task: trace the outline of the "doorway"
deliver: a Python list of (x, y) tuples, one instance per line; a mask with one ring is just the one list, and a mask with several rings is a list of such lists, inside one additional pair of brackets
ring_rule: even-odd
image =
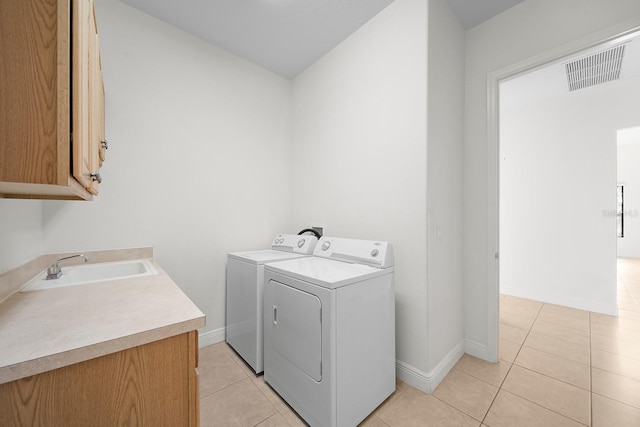
[[(490, 210), (489, 238), (490, 242), (489, 247), (499, 248), (495, 255), (496, 260), (499, 253), (500, 263), (489, 258), (488, 281), (489, 312), (488, 349), (489, 360), (498, 361), (499, 294), (503, 272), (500, 265), (508, 260), (509, 255), (502, 246), (502, 228), (500, 215), (504, 213), (501, 201), (502, 191), (500, 178), (503, 152), (500, 139), (500, 92), (503, 85), (534, 72), (566, 63), (569, 58), (586, 56), (596, 51), (613, 47), (628, 42), (639, 34), (638, 27), (610, 38), (587, 41), (580, 45), (558, 50), (490, 74), (488, 80), (488, 95), (489, 99), (488, 118), (488, 130), (489, 158), (488, 165), (490, 188), (489, 200)], [(615, 234), (608, 241), (607, 246), (612, 260), (609, 275), (613, 277), (613, 292), (609, 291), (609, 296), (613, 295), (615, 310)], [(611, 228), (615, 231), (615, 218), (602, 218), (607, 207), (598, 209), (600, 223), (605, 230), (611, 221)], [(609, 174), (612, 185), (615, 190), (615, 135), (614, 137), (612, 154), (613, 172)], [(604, 312), (611, 310), (610, 300), (608, 307), (582, 307), (586, 309)], [(553, 244), (553, 238), (560, 233), (556, 230), (550, 233), (547, 245)], [(543, 207), (550, 210), (549, 219), (553, 221), (554, 210), (548, 204)], [(570, 214), (572, 210), (558, 209), (556, 215)], [(613, 190), (610, 209), (615, 210), (615, 192)], [(565, 298), (564, 305), (575, 306), (577, 302)], [(535, 202), (536, 195), (528, 193), (530, 202)], [(566, 186), (571, 191), (586, 191), (570, 186)], [(556, 154), (553, 150), (547, 155), (552, 156)], [(543, 253), (545, 248), (535, 248)], [(557, 185), (562, 188), (562, 180)], [(547, 264), (530, 264), (538, 266)], [(577, 301), (578, 305), (585, 301)], [(605, 201), (605, 207), (610, 204)]]

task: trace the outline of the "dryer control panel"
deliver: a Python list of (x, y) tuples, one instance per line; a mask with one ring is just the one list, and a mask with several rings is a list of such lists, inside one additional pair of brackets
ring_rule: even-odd
[(388, 268), (394, 266), (394, 258), (393, 247), (389, 242), (339, 238), (323, 236), (318, 242), (313, 253), (314, 256), (332, 259), (347, 262), (366, 265), (378, 268)]
[(302, 254), (311, 255), (313, 252), (318, 240), (315, 236), (305, 235), (278, 234), (274, 239), (272, 243), (272, 249), (277, 250)]

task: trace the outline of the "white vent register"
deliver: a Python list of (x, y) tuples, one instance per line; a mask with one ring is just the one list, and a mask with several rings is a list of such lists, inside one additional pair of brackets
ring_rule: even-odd
[(612, 48), (566, 63), (565, 68), (569, 90), (569, 92), (619, 79), (625, 50), (625, 45), (619, 45)]

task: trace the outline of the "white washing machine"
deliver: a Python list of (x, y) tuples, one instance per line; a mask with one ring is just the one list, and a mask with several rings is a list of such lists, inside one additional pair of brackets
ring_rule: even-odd
[(395, 391), (395, 324), (394, 259), (392, 245), (384, 242), (322, 237), (317, 244), (312, 257), (265, 264), (264, 315), (264, 379), (311, 426), (334, 427), (354, 427)]
[(280, 234), (275, 237), (270, 250), (240, 252), (228, 254), (227, 263), (226, 292), (226, 341), (251, 367), (258, 374), (263, 372), (263, 306), (264, 264), (268, 262), (300, 258), (310, 256), (314, 249), (318, 239), (314, 236)]

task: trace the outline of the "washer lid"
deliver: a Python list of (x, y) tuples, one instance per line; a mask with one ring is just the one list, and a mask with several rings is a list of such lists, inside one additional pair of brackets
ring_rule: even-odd
[(258, 251), (252, 251), (242, 252), (228, 253), (228, 257), (254, 264), (263, 264), (267, 262), (280, 261), (291, 259), (307, 257), (306, 255), (289, 252), (286, 252), (278, 250), (260, 250)]
[(339, 261), (316, 257), (306, 257), (302, 258), (265, 264), (265, 270), (275, 272), (327, 288), (334, 289), (374, 277), (389, 274), (394, 271), (393, 267), (384, 269), (376, 268), (370, 266)]

